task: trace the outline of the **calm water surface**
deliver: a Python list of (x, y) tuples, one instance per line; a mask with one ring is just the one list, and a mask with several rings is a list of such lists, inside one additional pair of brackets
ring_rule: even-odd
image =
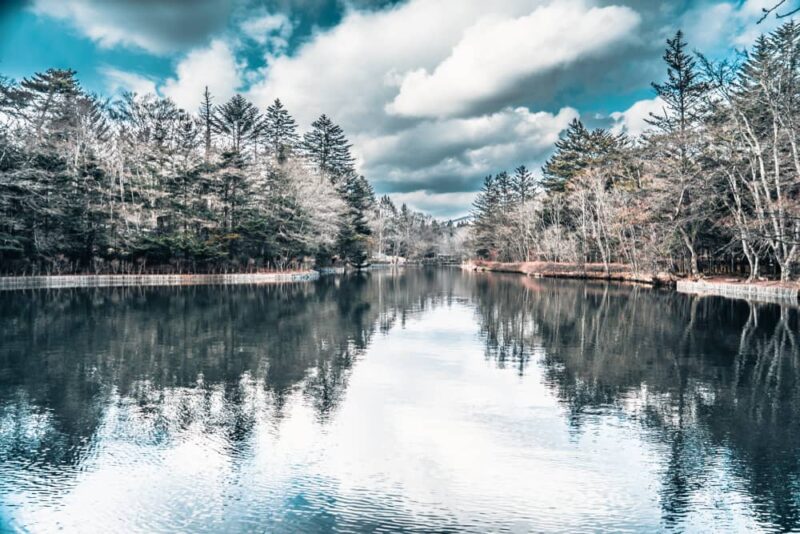
[(91, 532), (318, 532), (741, 531), (800, 531), (800, 329), (797, 310), (779, 305), (686, 296), (639, 287), (468, 273), (443, 269), (367, 274), (297, 285), (16, 291), (0, 293), (0, 530)]

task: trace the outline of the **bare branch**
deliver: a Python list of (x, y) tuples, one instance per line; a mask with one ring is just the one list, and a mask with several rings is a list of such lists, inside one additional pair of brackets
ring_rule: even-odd
[(777, 19), (781, 19), (789, 17), (799, 12), (800, 12), (800, 6), (798, 6), (785, 12), (779, 13), (778, 11), (785, 3), (786, 5), (787, 0), (781, 0), (771, 7), (767, 8), (762, 8), (762, 17), (758, 20), (758, 24), (762, 23), (765, 20), (772, 14), (774, 13)]

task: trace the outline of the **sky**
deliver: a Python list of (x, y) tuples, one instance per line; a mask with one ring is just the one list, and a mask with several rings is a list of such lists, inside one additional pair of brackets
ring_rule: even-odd
[(661, 57), (666, 39), (682, 28), (691, 48), (721, 58), (751, 44), (759, 34), (776, 26), (773, 19), (756, 24), (769, 0), (691, 1), (607, 0), (0, 0), (0, 74), (19, 80), (50, 67), (74, 68), (86, 89), (110, 97), (128, 90), (171, 97), (181, 108), (196, 110), (206, 84), (219, 104), (240, 92), (263, 110), (279, 97), (304, 130), (323, 112), (341, 126), (352, 141), (359, 171), (369, 179), (377, 192), (442, 219), (466, 215), (484, 176), (524, 165), (538, 172), (567, 123), (578, 117), (588, 125), (637, 134), (645, 127), (644, 118), (661, 107), (650, 85), (666, 76)]

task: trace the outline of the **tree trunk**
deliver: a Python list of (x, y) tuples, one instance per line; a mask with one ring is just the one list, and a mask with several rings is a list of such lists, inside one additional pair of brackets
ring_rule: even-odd
[(698, 257), (692, 241), (686, 232), (683, 228), (679, 228), (679, 232), (690, 255), (689, 273), (692, 278), (699, 276)]
[(759, 273), (759, 259), (758, 254), (754, 251), (752, 249), (744, 239), (742, 244), (744, 252), (749, 265), (750, 272), (747, 281), (751, 282), (758, 279)]

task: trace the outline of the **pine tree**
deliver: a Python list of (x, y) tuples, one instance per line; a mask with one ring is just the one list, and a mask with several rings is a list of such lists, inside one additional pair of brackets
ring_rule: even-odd
[(24, 78), (20, 84), (20, 89), (29, 97), (29, 105), (33, 113), (34, 135), (41, 135), (43, 127), (48, 120), (53, 121), (57, 119), (52, 115), (64, 112), (63, 105), (64, 101), (79, 95), (82, 90), (76, 78), (76, 71), (69, 69), (49, 69), (44, 73), (37, 73), (31, 78)]
[(214, 119), (215, 133), (228, 137), (230, 150), (241, 153), (246, 144), (254, 141), (260, 135), (262, 128), (262, 118), (257, 108), (243, 97), (237, 94), (224, 104), (216, 108)]
[(499, 190), (495, 177), (490, 175), (484, 178), (482, 188), (473, 204), (474, 232), (474, 239), (473, 248), (478, 257), (489, 258), (493, 256), (497, 248), (496, 232), (501, 229), (498, 224), (497, 218), (502, 206), (502, 195)]
[(59, 152), (65, 153), (68, 181), (59, 188), (61, 198), (66, 202), (61, 224), (63, 235), (62, 247), (67, 253), (78, 261), (82, 267), (89, 268), (94, 260), (104, 254), (110, 239), (108, 224), (109, 213), (106, 207), (108, 202), (107, 175), (100, 158), (103, 145), (109, 141), (111, 133), (105, 110), (93, 96), (79, 95), (69, 107), (71, 117), (62, 124), (62, 130), (59, 136), (63, 144)]
[(511, 176), (506, 171), (502, 171), (495, 176), (494, 183), (497, 189), (499, 195), (500, 205), (501, 208), (504, 213), (511, 208), (514, 200), (513, 182)]
[(397, 255), (397, 209), (391, 198), (387, 195), (383, 195), (380, 199), (378, 203), (376, 216), (377, 250), (379, 254)]
[(351, 145), (340, 127), (332, 122), (326, 115), (322, 116), (312, 123), (312, 129), (304, 135), (302, 145), (303, 154), (325, 175), (334, 183), (338, 183), (347, 178), (354, 173), (354, 160), (350, 152)]
[(533, 198), (535, 191), (535, 179), (532, 173), (523, 165), (517, 167), (512, 178), (512, 187), (517, 201), (524, 205)]
[(603, 129), (588, 130), (579, 119), (573, 119), (563, 136), (556, 142), (554, 154), (549, 158), (542, 169), (543, 175), (542, 185), (545, 190), (551, 193), (564, 193), (570, 181), (589, 168), (603, 165), (614, 158), (625, 142), (623, 135), (614, 135)]
[(563, 192), (568, 181), (580, 173), (586, 166), (586, 156), (588, 152), (589, 138), (589, 132), (579, 119), (574, 119), (569, 125), (566, 131), (555, 145), (555, 152), (547, 161), (542, 169), (543, 177), (542, 185), (547, 192)]
[(221, 211), (219, 218), (223, 232), (235, 232), (240, 222), (240, 218), (248, 205), (250, 197), (250, 185), (246, 172), (246, 162), (240, 153), (233, 151), (227, 151), (222, 154), (221, 160), (217, 168), (216, 174), (217, 178), (216, 182), (217, 196)]
[(212, 132), (214, 128), (214, 108), (212, 102), (213, 98), (209, 90), (208, 86), (206, 86), (203, 95), (203, 99), (200, 106), (199, 115), (203, 130), (204, 136), (204, 158), (207, 164), (210, 160), (211, 147), (212, 137)]
[(200, 192), (198, 188), (200, 172), (197, 154), (200, 143), (200, 132), (193, 118), (181, 110), (178, 115), (175, 122), (175, 148), (171, 158), (173, 162), (172, 172), (165, 184), (165, 188), (168, 194), (170, 217), (178, 228), (185, 234), (189, 231), (189, 227), (197, 221), (195, 205), (198, 199)]
[(668, 39), (663, 59), (667, 67), (667, 80), (664, 84), (652, 83), (656, 93), (664, 102), (664, 112), (660, 115), (652, 114), (648, 122), (660, 131), (657, 153), (661, 164), (661, 172), (668, 184), (668, 191), (664, 209), (666, 217), (671, 221), (689, 253), (690, 259), (690, 275), (699, 275), (697, 247), (696, 241), (707, 216), (704, 206), (707, 196), (703, 191), (705, 185), (700, 177), (701, 142), (696, 135), (703, 118), (703, 100), (708, 90), (707, 84), (703, 82), (693, 57), (686, 53), (687, 44), (684, 40), (682, 32), (678, 31), (673, 39)]
[(294, 120), (278, 98), (267, 108), (264, 120), (264, 134), (269, 153), (280, 163), (284, 162), (299, 143), (299, 137), (297, 133), (297, 126)]
[(368, 181), (363, 176), (351, 175), (347, 179), (345, 191), (345, 200), (348, 206), (348, 211), (343, 222), (338, 242), (339, 249), (343, 257), (351, 264), (358, 267), (364, 265), (368, 256), (369, 245), (368, 241), (371, 234), (371, 230), (366, 215), (371, 212), (375, 204), (374, 192)]
[(663, 115), (651, 114), (648, 122), (665, 132), (678, 132), (683, 134), (687, 131), (691, 124), (699, 119), (702, 108), (702, 100), (708, 90), (707, 84), (702, 80), (694, 58), (686, 52), (687, 44), (683, 37), (683, 33), (679, 30), (673, 39), (667, 39), (667, 46), (663, 59), (667, 66), (667, 81), (661, 84), (657, 83), (652, 83), (655, 92), (665, 103), (667, 113)]

